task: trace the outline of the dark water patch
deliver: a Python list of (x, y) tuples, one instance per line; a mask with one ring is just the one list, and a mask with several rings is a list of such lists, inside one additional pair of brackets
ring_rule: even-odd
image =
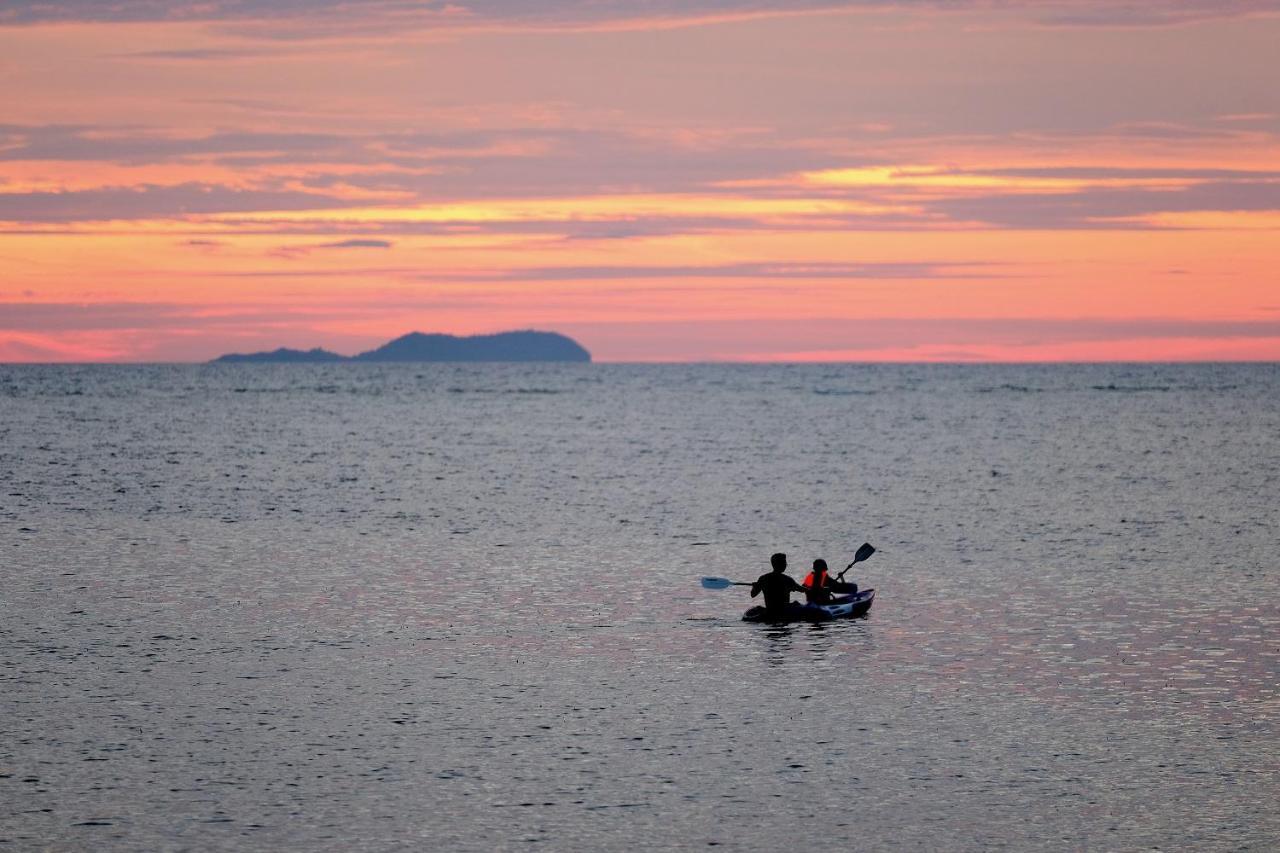
[(1132, 393), (1157, 392), (1167, 392), (1171, 390), (1172, 386), (1164, 385), (1118, 385), (1111, 382), (1106, 385), (1095, 385), (1091, 386), (1092, 390), (1113, 392)]
[(505, 395), (554, 395), (570, 393), (563, 389), (543, 388), (475, 388), (452, 386), (447, 389), (450, 394), (482, 394)]
[(977, 393), (994, 393), (1002, 391), (1016, 393), (1044, 393), (1047, 389), (1046, 388), (1005, 383), (998, 386), (980, 387), (975, 389)]

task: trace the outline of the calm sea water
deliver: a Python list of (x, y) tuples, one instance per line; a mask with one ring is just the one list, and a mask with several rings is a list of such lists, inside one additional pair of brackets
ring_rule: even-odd
[[(795, 848), (818, 845), (857, 849), (1276, 849), (1280, 837), (1280, 559), (1280, 366), (528, 366), (0, 367), (0, 843), (13, 849), (253, 850)], [(776, 628), (741, 623), (745, 594), (699, 588), (701, 574), (752, 580), (781, 549), (799, 574), (815, 556), (842, 567), (863, 540), (880, 550), (853, 575), (879, 594), (867, 620)]]

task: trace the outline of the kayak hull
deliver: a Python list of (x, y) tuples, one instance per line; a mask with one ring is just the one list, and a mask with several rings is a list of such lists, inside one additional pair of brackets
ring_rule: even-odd
[(831, 603), (821, 605), (793, 603), (789, 609), (779, 614), (769, 614), (763, 606), (752, 607), (743, 614), (743, 621), (768, 623), (823, 622), (844, 619), (860, 618), (867, 614), (874, 600), (875, 589), (866, 589), (852, 595), (834, 599)]

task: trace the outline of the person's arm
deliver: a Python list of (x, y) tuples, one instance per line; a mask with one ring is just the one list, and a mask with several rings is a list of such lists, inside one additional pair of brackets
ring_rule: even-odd
[(788, 576), (788, 579), (791, 583), (791, 590), (802, 593), (808, 593), (809, 589)]
[(750, 594), (752, 598), (758, 597), (756, 596), (761, 592), (759, 579), (751, 584), (751, 589)]

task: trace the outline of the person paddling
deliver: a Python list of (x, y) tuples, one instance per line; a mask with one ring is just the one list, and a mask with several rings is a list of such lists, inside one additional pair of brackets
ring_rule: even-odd
[(829, 602), (832, 597), (831, 585), (834, 583), (828, 575), (828, 567), (824, 559), (814, 559), (812, 570), (801, 583), (805, 589), (806, 599), (809, 604), (824, 604)]
[(833, 594), (855, 594), (859, 591), (857, 584), (841, 582), (830, 577), (826, 560), (816, 559), (813, 564), (813, 568), (802, 584), (806, 591), (807, 601), (811, 604), (823, 604), (828, 603), (832, 600)]
[(806, 589), (785, 573), (787, 566), (787, 559), (785, 553), (776, 553), (771, 556), (772, 571), (759, 577), (751, 586), (751, 598), (756, 597), (760, 592), (764, 594), (766, 614), (773, 617), (784, 617), (791, 608), (790, 592), (806, 593)]

